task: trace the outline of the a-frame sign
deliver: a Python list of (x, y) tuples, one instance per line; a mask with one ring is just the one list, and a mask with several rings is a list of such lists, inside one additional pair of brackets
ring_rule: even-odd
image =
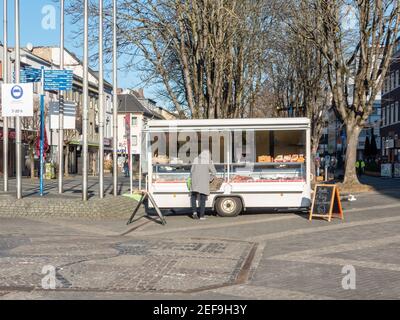
[(309, 218), (311, 221), (313, 217), (317, 217), (326, 219), (330, 222), (334, 213), (336, 215), (343, 220), (344, 217), (341, 203), (339, 191), (337, 186), (333, 184), (316, 184), (315, 187)]

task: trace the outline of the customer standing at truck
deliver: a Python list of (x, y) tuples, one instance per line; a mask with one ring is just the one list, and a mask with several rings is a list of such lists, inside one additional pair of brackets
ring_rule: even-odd
[[(216, 169), (212, 163), (210, 154), (209, 150), (203, 150), (193, 161), (191, 169), (191, 204), (193, 216), (194, 220), (195, 219), (205, 220), (205, 203), (207, 198), (210, 193), (210, 188), (209, 184), (212, 179), (212, 176), (216, 176)], [(197, 198), (199, 202), (199, 206), (197, 206)]]

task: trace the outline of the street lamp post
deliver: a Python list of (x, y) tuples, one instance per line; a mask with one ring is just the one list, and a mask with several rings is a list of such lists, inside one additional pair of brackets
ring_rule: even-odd
[(100, 198), (104, 198), (104, 82), (103, 53), (103, 0), (99, 0), (99, 194)]
[[(59, 168), (58, 177), (58, 187), (59, 195), (63, 193), (64, 158), (64, 114), (64, 98), (63, 91), (59, 90), (59, 124), (58, 147)], [(60, 0), (60, 49), (59, 56), (60, 62), (59, 64), (60, 70), (64, 70), (64, 0)]]
[(82, 153), (83, 157), (82, 184), (82, 200), (87, 202), (88, 194), (88, 156), (88, 134), (87, 130), (88, 124), (88, 0), (84, 0), (84, 43), (83, 66), (83, 99), (82, 122), (83, 148)]
[[(9, 69), (8, 58), (8, 28), (7, 15), (8, 17), (7, 10), (7, 4), (8, 0), (3, 0), (3, 83), (8, 83), (8, 73)], [(4, 187), (4, 191), (7, 192), (8, 190), (8, 134), (9, 136), (8, 129), (8, 118), (3, 116), (3, 171)]]
[[(20, 116), (16, 116), (16, 123), (15, 127), (16, 135), (16, 179), (17, 199), (22, 199), (22, 160), (21, 129), (21, 125)], [(15, 18), (15, 83), (20, 83), (20, 31), (20, 5), (19, 0), (14, 0)]]
[(117, 31), (116, 33), (117, 25), (117, 1), (113, 0), (113, 192), (114, 196), (118, 196), (118, 170), (117, 166), (118, 164), (117, 159), (118, 127), (118, 94), (117, 89), (118, 91), (117, 80)]

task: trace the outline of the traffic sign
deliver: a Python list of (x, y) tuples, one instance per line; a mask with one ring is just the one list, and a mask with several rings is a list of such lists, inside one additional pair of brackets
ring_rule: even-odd
[[(39, 82), (41, 81), (42, 73), (41, 69), (37, 69), (32, 67), (25, 67), (21, 69), (20, 74), (20, 82), (23, 83)], [(14, 83), (15, 81), (15, 73), (14, 71), (13, 75)]]
[(33, 83), (20, 83), (18, 84), (2, 84), (2, 117), (24, 116), (23, 117), (29, 116), (33, 116)]
[(56, 91), (60, 90), (63, 91), (67, 91), (72, 89), (73, 75), (73, 71), (71, 70), (45, 70), (44, 73), (44, 90), (48, 90), (46, 91), (52, 90)]

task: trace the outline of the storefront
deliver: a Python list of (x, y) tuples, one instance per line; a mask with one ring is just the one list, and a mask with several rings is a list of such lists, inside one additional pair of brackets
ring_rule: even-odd
[(396, 124), (381, 129), (382, 143), (382, 153), (381, 176), (390, 177), (400, 177), (400, 124)]
[[(31, 135), (33, 131), (27, 130), (22, 130), (22, 158), (22, 176), (30, 176), (31, 172), (31, 163), (30, 148), (29, 143), (27, 137)], [(11, 178), (16, 175), (16, 159), (15, 136), (16, 134), (14, 129), (9, 129), (8, 137), (9, 141), (8, 152), (8, 174)], [(3, 174), (3, 128), (0, 128), (0, 173)], [(39, 160), (35, 153), (34, 158), (34, 167), (35, 175), (37, 175), (39, 167)]]
[[(16, 160), (15, 149), (15, 132), (13, 129), (9, 129), (8, 137), (9, 141), (8, 152), (8, 175), (11, 176), (15, 176), (16, 171), (15, 162), (16, 164), (15, 158)], [(0, 155), (1, 153), (0, 162), (0, 171), (3, 176), (3, 128), (0, 128)]]

